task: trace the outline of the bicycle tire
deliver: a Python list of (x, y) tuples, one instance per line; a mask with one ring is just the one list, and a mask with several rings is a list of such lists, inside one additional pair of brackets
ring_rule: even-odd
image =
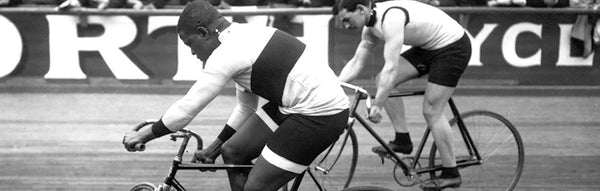
[[(350, 127), (339, 136), (341, 137), (316, 158), (311, 165), (310, 168), (319, 184), (321, 186), (326, 190), (341, 190), (349, 186), (353, 178), (358, 158), (358, 146), (356, 134)], [(322, 170), (324, 169), (328, 169), (328, 171)]]
[(359, 186), (355, 187), (352, 187), (341, 190), (343, 191), (393, 191), (393, 190), (388, 188), (375, 186)]
[(129, 191), (154, 191), (156, 188), (156, 186), (151, 183), (145, 182), (143, 182), (136, 185), (129, 189)]
[[(518, 183), (523, 169), (524, 159), (524, 146), (519, 132), (511, 122), (501, 115), (488, 111), (475, 110), (461, 114), (461, 117), (483, 161), (482, 165), (476, 165), (459, 169), (463, 181), (461, 188), (472, 190), (513, 190)], [(457, 119), (455, 118), (449, 121), (454, 134), (455, 146), (455, 155), (458, 161), (469, 156), (464, 140), (460, 138), (461, 136), (457, 126)], [(441, 160), (435, 156), (437, 148), (435, 144), (431, 147), (429, 166), (441, 165)], [(432, 172), (430, 177), (435, 177), (437, 172)]]

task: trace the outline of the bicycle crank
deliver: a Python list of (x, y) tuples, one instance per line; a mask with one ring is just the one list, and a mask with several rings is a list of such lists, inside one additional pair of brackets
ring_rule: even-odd
[[(420, 184), (424, 181), (421, 180), (420, 174), (419, 176), (414, 169), (410, 169), (408, 177), (406, 174), (405, 176), (405, 174), (401, 167), (397, 164), (395, 166), (393, 170), (394, 180), (400, 185), (404, 187), (411, 187), (415, 185)], [(412, 157), (405, 157), (401, 160), (406, 164), (413, 164), (414, 160)], [(417, 162), (415, 168), (420, 168), (421, 164)]]
[(382, 166), (384, 163), (385, 159), (388, 159), (395, 163), (398, 163), (395, 158), (391, 155), (387, 153), (377, 153), (381, 160)]
[(172, 187), (163, 183), (163, 184), (158, 185), (158, 187), (154, 190), (157, 191), (175, 191), (175, 188)]

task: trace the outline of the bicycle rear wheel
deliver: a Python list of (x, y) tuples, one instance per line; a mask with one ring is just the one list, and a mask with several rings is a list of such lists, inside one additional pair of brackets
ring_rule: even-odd
[(358, 146), (356, 134), (351, 128), (347, 128), (340, 136), (336, 142), (335, 142), (318, 156), (312, 163), (310, 168), (319, 184), (326, 190), (341, 190), (348, 187), (353, 177), (357, 162), (358, 156)]
[[(489, 111), (471, 111), (460, 115), (474, 144), (482, 159), (482, 164), (461, 168), (460, 171), (463, 181), (461, 190), (513, 190), (516, 186), (520, 178), (522, 172), (524, 161), (524, 147), (519, 133), (515, 127), (507, 119), (500, 115)], [(457, 162), (468, 160), (474, 160), (475, 156), (469, 153), (466, 145), (457, 125), (457, 119), (455, 118), (449, 121), (454, 135), (455, 154)], [(430, 167), (438, 165), (441, 166), (441, 160), (436, 155), (436, 145), (433, 145), (430, 152), (430, 159), (429, 163)], [(433, 172), (432, 177), (436, 175)]]

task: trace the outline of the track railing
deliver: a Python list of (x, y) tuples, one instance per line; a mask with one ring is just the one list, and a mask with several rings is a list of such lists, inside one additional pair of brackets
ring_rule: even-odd
[[(66, 11), (59, 11), (51, 7), (13, 7), (9, 8), (0, 8), (0, 14), (15, 13), (40, 14), (84, 15), (179, 15), (183, 9), (180, 8), (161, 9), (151, 10), (116, 9), (99, 10), (92, 8), (83, 8)], [(577, 14), (600, 15), (600, 9), (571, 8), (549, 8), (513, 7), (441, 7), (439, 8), (450, 14)], [(316, 15), (331, 14), (331, 7), (307, 8), (279, 8), (257, 7), (247, 7), (236, 9), (224, 9), (220, 10), (224, 16), (245, 15)]]

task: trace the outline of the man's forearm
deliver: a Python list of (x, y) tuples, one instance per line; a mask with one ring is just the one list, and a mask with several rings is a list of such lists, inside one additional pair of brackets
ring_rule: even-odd
[(166, 111), (162, 117), (162, 119), (166, 127), (173, 132), (177, 132), (189, 124), (193, 119), (200, 109), (196, 109), (196, 107), (193, 99), (189, 99), (187, 96), (180, 99), (176, 102)]
[(391, 92), (391, 88), (387, 87), (389, 86), (384, 86), (378, 85), (377, 91), (375, 97), (375, 98), (373, 101), (373, 105), (380, 107), (383, 107), (388, 98), (389, 93)]
[(344, 67), (340, 73), (339, 77), (340, 81), (345, 82), (349, 82), (353, 80), (357, 77), (360, 70), (360, 68), (358, 68), (354, 65), (357, 65), (353, 63), (356, 61), (353, 59)]
[(377, 106), (382, 107), (385, 103), (387, 100), (389, 94), (393, 88), (395, 84), (394, 85), (395, 78), (397, 78), (395, 71), (395, 67), (389, 67), (394, 65), (386, 65), (390, 63), (386, 63), (380, 74), (380, 78), (377, 82), (377, 90), (373, 104)]

